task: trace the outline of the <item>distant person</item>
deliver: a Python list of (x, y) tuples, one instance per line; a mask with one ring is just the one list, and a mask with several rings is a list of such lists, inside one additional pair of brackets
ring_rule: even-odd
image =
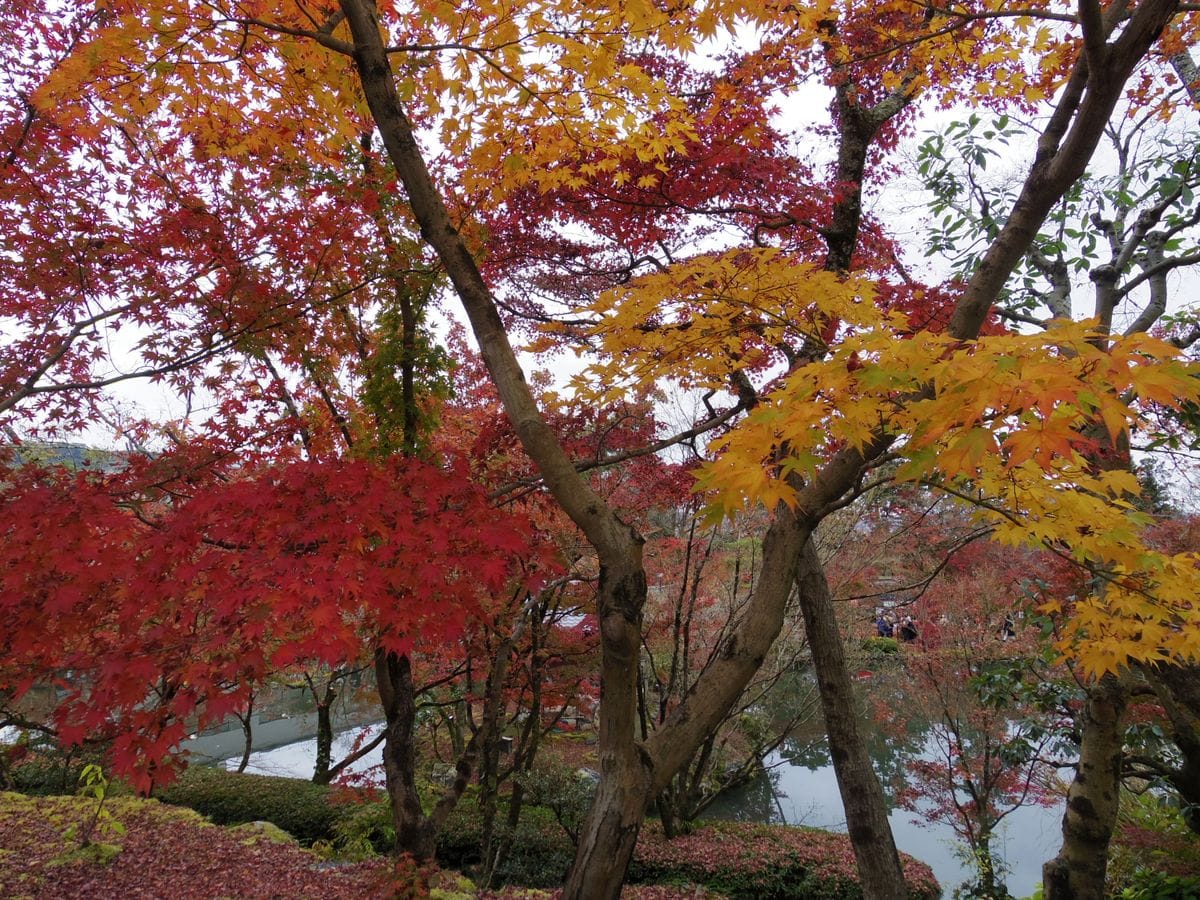
[(1015, 623), (1012, 615), (1006, 615), (1001, 632), (1001, 636), (1002, 640), (1007, 641), (1015, 638)]
[(889, 638), (893, 637), (893, 625), (881, 611), (876, 620), (877, 633), (879, 637)]
[(906, 616), (901, 625), (899, 631), (899, 639), (906, 643), (915, 641), (918, 635), (914, 620), (911, 616)]

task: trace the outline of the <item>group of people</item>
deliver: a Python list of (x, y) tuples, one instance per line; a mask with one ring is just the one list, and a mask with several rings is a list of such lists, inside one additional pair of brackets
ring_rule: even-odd
[(876, 620), (877, 633), (881, 637), (893, 638), (906, 643), (916, 641), (918, 633), (914, 619), (910, 614), (900, 618), (894, 611), (880, 611)]
[[(911, 643), (918, 640), (919, 634), (915, 618), (910, 614), (901, 614), (896, 608), (885, 607), (878, 610), (875, 621), (876, 630), (879, 637), (892, 638), (904, 643)], [(922, 646), (938, 646), (942, 628), (948, 619), (944, 616), (929, 619), (924, 622), (925, 634), (921, 640)], [(1017, 627), (1021, 615), (1006, 614), (997, 632), (997, 637), (1005, 642), (1017, 639)]]

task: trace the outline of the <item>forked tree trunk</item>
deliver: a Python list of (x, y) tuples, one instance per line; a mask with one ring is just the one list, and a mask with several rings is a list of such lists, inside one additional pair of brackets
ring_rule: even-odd
[(1101, 900), (1104, 896), (1108, 846), (1115, 824), (1118, 809), (1124, 729), (1123, 720), (1128, 694), (1118, 678), (1110, 674), (1089, 688), (1082, 714), (1080, 758), (1077, 772), (1069, 790), (1063, 822), (1063, 844), (1057, 856), (1043, 867), (1044, 900)]
[(898, 854), (890, 827), (885, 797), (859, 729), (857, 706), (836, 619), (832, 595), (812, 538), (805, 543), (797, 579), (801, 607), (818, 684), (832, 759), (864, 895), (871, 900), (902, 900), (908, 895)]
[(513, 651), (523, 634), (527, 610), (522, 607), (509, 635), (499, 645), (490, 666), (482, 720), (456, 761), (453, 781), (443, 792), (427, 816), (424, 812), (416, 781), (416, 743), (417, 693), (409, 657), (379, 648), (375, 654), (375, 667), (380, 699), (385, 714), (384, 747), (384, 768), (396, 839), (396, 855), (408, 854), (420, 862), (434, 858), (438, 833), (461, 798), (474, 773), (481, 748), (498, 739), (498, 725), (502, 712), (503, 690)]

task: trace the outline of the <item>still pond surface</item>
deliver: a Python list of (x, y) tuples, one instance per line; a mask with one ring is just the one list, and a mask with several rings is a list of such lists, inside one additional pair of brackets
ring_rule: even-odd
[[(767, 760), (769, 774), (736, 791), (724, 795), (709, 811), (708, 816), (749, 821), (795, 824), (845, 831), (844, 811), (833, 771), (821, 746), (775, 753)], [(1014, 897), (1030, 896), (1041, 879), (1041, 864), (1056, 853), (1061, 839), (1061, 803), (1049, 808), (1030, 805), (1014, 811), (1002, 824), (995, 845), (997, 856), (1009, 866), (1007, 884)], [(897, 807), (889, 818), (899, 849), (931, 865), (948, 898), (955, 887), (971, 875), (961, 858), (960, 845), (949, 825), (915, 822), (916, 814)], [(253, 754), (248, 771), (302, 778), (310, 778), (316, 749), (315, 740), (305, 740)], [(888, 782), (903, 767), (904, 753), (877, 753), (873, 755), (882, 778)], [(337, 735), (334, 759), (350, 752), (358, 729)], [(361, 760), (352, 769), (363, 773), (378, 761), (375, 753), (370, 760)], [(229, 768), (236, 767), (237, 759), (224, 763)], [(915, 753), (929, 752), (917, 743)], [(907, 752), (914, 752), (911, 742)]]
[[(778, 752), (767, 759), (769, 774), (736, 791), (726, 793), (706, 812), (709, 817), (749, 821), (795, 824), (845, 832), (845, 814), (832, 765), (818, 759), (819, 751), (790, 757)], [(1033, 805), (1020, 807), (1003, 820), (993, 846), (996, 858), (1007, 865), (1006, 884), (1014, 897), (1029, 897), (1041, 880), (1041, 864), (1056, 854), (1061, 840), (1062, 803), (1047, 807)], [(963, 860), (961, 844), (948, 824), (926, 822), (918, 813), (896, 807), (888, 817), (899, 849), (929, 864), (948, 898), (972, 873)], [(895, 772), (880, 771), (885, 780)], [(902, 756), (889, 762), (903, 765)], [(877, 769), (882, 768), (876, 756)]]

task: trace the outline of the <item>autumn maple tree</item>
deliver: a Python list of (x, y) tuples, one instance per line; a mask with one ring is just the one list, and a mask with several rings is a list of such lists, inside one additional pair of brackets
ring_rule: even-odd
[[(1196, 401), (1194, 369), (1167, 340), (1058, 317), (1043, 331), (1004, 330), (992, 310), (1049, 214), (1083, 174), (1115, 109), (1126, 98), (1165, 118), (1179, 101), (1170, 64), (1193, 40), (1198, 14), (1176, 1), (1037, 3), (1016, 12), (987, 3), (737, 4), (398, 3), (366, 0), (50, 3), (20, 0), (0, 14), (18, 64), (4, 122), (2, 208), (19, 240), (4, 258), (5, 314), (20, 326), (2, 403), (25, 421), (81, 423), (94, 417), (97, 389), (130, 373), (96, 371), (110, 328), (147, 329), (136, 372), (176, 379), (185, 392), (222, 347), (267, 377), (268, 393), (223, 393), (225, 432), (265, 434), (279, 407), (328, 412), (320, 437), (352, 443), (363, 423), (329, 401), (355, 356), (353, 323), (410, 269), (437, 264), (464, 310), (496, 391), (547, 492), (583, 534), (599, 563), (595, 607), (601, 640), (600, 786), (564, 890), (568, 896), (616, 897), (645, 812), (716, 727), (762, 663), (797, 591), (864, 891), (870, 898), (906, 895), (881, 793), (853, 719), (851, 688), (828, 582), (812, 538), (820, 523), (878, 479), (918, 482), (969, 502), (1001, 542), (1047, 548), (1095, 574), (1105, 589), (1073, 603), (1059, 647), (1100, 683), (1130, 665), (1195, 659), (1195, 555), (1148, 546), (1131, 502), (1139, 486), (1119, 458), (1131, 428), (1154, 434), (1160, 413)], [(537, 348), (585, 348), (587, 368), (574, 384), (576, 403), (642, 402), (667, 386), (701, 395), (705, 411), (674, 434), (655, 435), (644, 451), (691, 443), (703, 458), (697, 483), (714, 517), (766, 512), (759, 574), (738, 625), (657, 730), (640, 740), (636, 692), (647, 586), (642, 535), (595, 485), (524, 376), (510, 341), (531, 321), (543, 323)], [(894, 171), (894, 152), (922, 109), (956, 103), (1016, 112), (1039, 121), (1032, 158), (996, 227), (957, 282), (924, 285), (910, 275), (872, 198)], [(1096, 822), (1067, 821), (1065, 857), (1047, 897), (1093, 890), (1107, 841), (1071, 843)], [(812, 128), (777, 109), (803, 86), (828, 113)], [(346, 530), (348, 578), (371, 548)], [(396, 299), (401, 336), (416, 307)], [(212, 486), (212, 498), (234, 497), (241, 481)], [(297, 397), (289, 372), (306, 374), (310, 386)], [(282, 428), (273, 447), (294, 443), (296, 430)]]
[[(908, 761), (899, 802), (926, 821), (947, 823), (965, 845), (974, 873), (965, 888), (985, 895), (1004, 895), (1004, 860), (995, 847), (1001, 823), (1023, 805), (1057, 803), (1058, 795), (1051, 789), (1057, 746), (1063, 742), (1065, 712), (1058, 708), (1050, 683), (1064, 677), (1047, 667), (1041, 629), (1028, 619), (1035, 603), (1028, 573), (1037, 570), (1037, 551), (1016, 551), (982, 538), (955, 552), (905, 612), (916, 617), (920, 636), (899, 654), (904, 680), (900, 697), (881, 714), (901, 729), (909, 716), (930, 721), (927, 755)], [(1025, 597), (1025, 611), (1013, 599)]]
[[(528, 522), (494, 507), (462, 456), (429, 453), (428, 436), (445, 392), (447, 368), (424, 325), (437, 273), (386, 220), (386, 171), (357, 143), (319, 164), (245, 169), (154, 118), (126, 124), (83, 113), (71, 123), (35, 113), (31, 93), (110, 13), (104, 9), (54, 16), (13, 7), (4, 12), (14, 94), (5, 119), (3, 295), (8, 342), (1, 400), (10, 437), (63, 437), (87, 421), (113, 427), (131, 448), (104, 467), (73, 473), (58, 468), (55, 448), (21, 443), (5, 456), (16, 468), (3, 485), (5, 649), (0, 691), (6, 721), (50, 730), (65, 742), (108, 741), (114, 771), (142, 790), (171, 776), (171, 754), (189, 731), (245, 710), (266, 677), (366, 665), (398, 671), (416, 647), (449, 646), (499, 597), (540, 580), (527, 566), (532, 535)], [(111, 393), (134, 378), (153, 380), (175, 395), (181, 414), (141, 418)], [(398, 803), (396, 827), (415, 853), (432, 853), (429, 822)], [(399, 782), (412, 764), (401, 711), (385, 745)], [(35, 685), (66, 693), (49, 719), (29, 716), (24, 694)]]

